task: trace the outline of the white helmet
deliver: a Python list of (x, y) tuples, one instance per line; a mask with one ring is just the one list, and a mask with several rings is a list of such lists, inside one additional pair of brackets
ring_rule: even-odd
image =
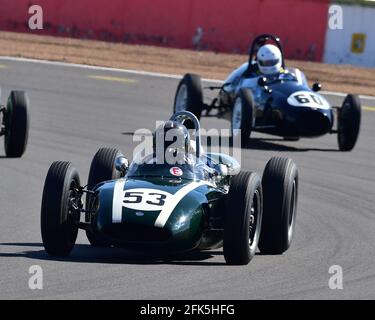
[(280, 72), (282, 65), (282, 56), (281, 52), (278, 47), (274, 45), (268, 44), (263, 46), (258, 50), (257, 57), (257, 61), (259, 69), (260, 72), (266, 75), (269, 75), (274, 74)]

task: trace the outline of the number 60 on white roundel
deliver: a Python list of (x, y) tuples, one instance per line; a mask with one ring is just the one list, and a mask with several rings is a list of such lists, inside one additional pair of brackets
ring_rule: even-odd
[(326, 99), (325, 100), (322, 96), (315, 94), (317, 93), (306, 91), (299, 91), (290, 95), (287, 100), (288, 104), (292, 106), (299, 107), (308, 107), (316, 109), (326, 109), (326, 110), (330, 108), (330, 106)]

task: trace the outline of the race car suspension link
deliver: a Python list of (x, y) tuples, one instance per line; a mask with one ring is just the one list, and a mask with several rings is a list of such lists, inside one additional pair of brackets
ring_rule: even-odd
[[(202, 109), (206, 112), (201, 116), (208, 117), (215, 117), (222, 118), (227, 112), (227, 108), (219, 105), (217, 104), (218, 100), (218, 98), (214, 98), (211, 103), (212, 104), (204, 104), (204, 108)], [(212, 115), (209, 113), (213, 110), (217, 110), (217, 113)]]
[(95, 192), (90, 190), (86, 190), (87, 186), (78, 186), (72, 190), (74, 193), (75, 197), (70, 199), (69, 208), (74, 214), (81, 213), (91, 213), (94, 211), (92, 210), (87, 210), (83, 208), (82, 201), (82, 197), (84, 193), (94, 195), (97, 193)]
[(209, 87), (204, 87), (204, 89), (215, 90), (220, 90), (224, 87), (222, 86), (207, 86)]
[[(86, 190), (87, 186), (79, 186), (77, 187), (72, 189), (73, 193), (74, 196), (69, 199), (69, 210), (72, 215), (80, 215), (83, 213), (90, 213), (96, 212), (93, 210), (87, 210), (83, 208), (82, 198), (83, 194), (90, 194), (95, 196), (96, 192), (90, 190)], [(82, 222), (78, 220), (78, 221), (75, 222), (78, 228), (85, 230), (91, 230), (91, 224), (87, 222)]]
[(203, 106), (203, 110), (207, 111), (205, 112), (205, 116), (209, 116), (210, 111), (216, 108), (216, 106), (217, 98), (214, 98), (212, 102), (210, 103), (212, 104), (206, 104), (206, 102)]

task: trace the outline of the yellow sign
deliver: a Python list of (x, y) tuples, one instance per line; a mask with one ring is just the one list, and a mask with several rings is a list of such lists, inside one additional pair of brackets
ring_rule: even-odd
[(362, 33), (354, 33), (352, 36), (352, 37), (351, 51), (354, 53), (360, 54), (364, 52), (365, 48), (366, 40), (366, 34)]

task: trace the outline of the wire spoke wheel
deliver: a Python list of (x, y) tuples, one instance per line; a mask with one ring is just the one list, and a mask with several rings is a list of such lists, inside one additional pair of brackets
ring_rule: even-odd
[(177, 93), (176, 100), (176, 112), (185, 111), (187, 108), (187, 88), (185, 84), (182, 84), (179, 89)]
[(295, 222), (296, 211), (297, 205), (297, 183), (295, 179), (293, 182), (291, 194), (291, 202), (290, 207), (291, 205), (290, 212), (288, 223), (288, 242), (291, 242), (292, 239)]
[(260, 209), (261, 211), (261, 202), (260, 195), (258, 190), (256, 190), (252, 201), (252, 205), (250, 210), (249, 227), (249, 245), (251, 250), (255, 249), (257, 249), (253, 247), (257, 245), (257, 244), (258, 243), (253, 240), (255, 240), (257, 228), (259, 223), (259, 218), (261, 214)]
[(232, 118), (232, 123), (233, 135), (238, 135), (239, 133), (239, 131), (234, 131), (237, 130), (241, 130), (242, 118), (242, 104), (241, 99), (242, 98), (238, 97), (235, 102), (233, 109)]

